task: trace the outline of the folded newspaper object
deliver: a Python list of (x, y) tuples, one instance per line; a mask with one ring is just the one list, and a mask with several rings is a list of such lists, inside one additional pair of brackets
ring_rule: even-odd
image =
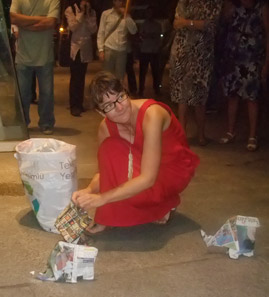
[(37, 278), (44, 281), (56, 281), (61, 282), (76, 283), (78, 279), (89, 280), (94, 280), (94, 265), (97, 255), (98, 251), (95, 247), (91, 247), (87, 246), (74, 244), (61, 241), (60, 240), (51, 253), (48, 261), (48, 265), (47, 269), (45, 273), (39, 273)]
[(73, 202), (71, 202), (58, 217), (55, 222), (55, 226), (62, 235), (66, 241), (71, 243), (79, 239), (82, 235), (85, 230), (90, 224), (93, 220), (88, 216), (87, 212), (82, 211), (81, 209), (75, 206)]
[(260, 227), (259, 218), (242, 216), (238, 215), (227, 220), (225, 224), (220, 228), (214, 236), (208, 235), (201, 229), (201, 234), (203, 239), (207, 246), (207, 247), (212, 246), (227, 247), (230, 258), (234, 259), (238, 259), (239, 255), (249, 256), (247, 257), (253, 256), (254, 252), (255, 240), (255, 236), (256, 228)]

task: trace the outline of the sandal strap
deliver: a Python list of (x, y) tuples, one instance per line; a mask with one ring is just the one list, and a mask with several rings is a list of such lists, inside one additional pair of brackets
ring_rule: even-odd
[(226, 132), (226, 135), (230, 137), (230, 138), (234, 138), (235, 136), (235, 134), (233, 134), (230, 132)]
[(250, 141), (258, 142), (257, 141), (257, 137), (251, 137), (247, 140)]

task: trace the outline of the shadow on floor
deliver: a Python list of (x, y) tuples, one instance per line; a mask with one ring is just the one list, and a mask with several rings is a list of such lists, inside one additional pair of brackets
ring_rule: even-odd
[(43, 231), (43, 230), (39, 224), (34, 213), (32, 209), (28, 208), (21, 211), (17, 214), (16, 219), (20, 225), (21, 225), (35, 229)]
[(166, 225), (148, 224), (130, 227), (116, 228), (109, 229), (100, 234), (90, 235), (88, 244), (93, 245), (101, 251), (147, 251), (158, 250), (167, 244), (167, 242), (176, 236), (182, 234), (191, 232), (201, 228), (197, 223), (183, 215), (176, 212), (173, 217)]
[[(175, 213), (170, 221), (166, 225), (148, 224), (130, 227), (116, 228), (109, 229), (100, 234), (90, 235), (87, 238), (87, 244), (95, 247), (102, 251), (136, 251), (138, 252), (158, 250), (167, 244), (167, 242), (176, 236), (194, 231), (200, 229), (200, 225), (183, 215), (178, 213)], [(18, 213), (16, 218), (19, 223), (24, 226), (43, 231), (38, 222), (33, 211), (30, 209), (25, 209)]]
[[(58, 126), (54, 128), (53, 136), (72, 136), (76, 135), (81, 134), (81, 131), (76, 129), (70, 128), (66, 128), (58, 127)], [(31, 135), (32, 136), (38, 135), (42, 135), (44, 136), (41, 132), (39, 128), (40, 127), (31, 127), (27, 129)]]

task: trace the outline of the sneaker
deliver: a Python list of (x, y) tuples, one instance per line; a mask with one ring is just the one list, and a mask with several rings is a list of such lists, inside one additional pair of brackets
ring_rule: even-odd
[(42, 126), (41, 131), (44, 135), (52, 135), (53, 133), (53, 128), (49, 127), (43, 127)]

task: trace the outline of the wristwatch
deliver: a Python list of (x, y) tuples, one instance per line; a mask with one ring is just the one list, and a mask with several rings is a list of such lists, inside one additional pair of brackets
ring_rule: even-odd
[(191, 27), (195, 25), (194, 24), (192, 20), (191, 19), (190, 24)]

